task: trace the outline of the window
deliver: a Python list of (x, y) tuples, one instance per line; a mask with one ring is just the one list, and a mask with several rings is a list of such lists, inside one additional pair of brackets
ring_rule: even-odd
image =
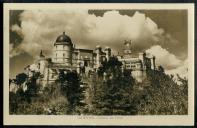
[(40, 69), (40, 63), (38, 63), (38, 69)]
[(65, 53), (63, 53), (63, 61), (65, 61)]
[(129, 67), (130, 69), (130, 65), (126, 65), (127, 70)]
[(84, 66), (87, 67), (88, 66), (88, 62), (86, 61), (84, 61)]

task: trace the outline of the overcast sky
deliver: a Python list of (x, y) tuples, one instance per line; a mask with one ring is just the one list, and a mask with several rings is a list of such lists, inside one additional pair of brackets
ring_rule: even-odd
[(51, 56), (53, 44), (57, 37), (64, 31), (71, 39), (77, 47), (94, 49), (96, 45), (107, 46), (111, 47), (114, 53), (122, 52), (124, 40), (132, 40), (133, 53), (136, 53), (145, 51), (156, 56), (156, 64), (161, 65), (165, 68), (167, 72), (185, 74), (185, 70), (187, 62), (187, 10), (100, 10), (56, 11), (23, 11), (15, 10), (10, 12), (10, 77), (14, 77), (18, 73), (23, 72), (24, 67), (32, 63), (39, 54), (41, 48), (47, 56)]

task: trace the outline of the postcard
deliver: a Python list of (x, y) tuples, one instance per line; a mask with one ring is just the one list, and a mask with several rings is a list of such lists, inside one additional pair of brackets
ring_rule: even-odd
[(194, 125), (194, 4), (128, 4), (64, 4), (51, 3), (45, 4), (5, 3), (4, 8), (4, 90), (4, 125), (114, 125), (134, 126), (153, 125)]

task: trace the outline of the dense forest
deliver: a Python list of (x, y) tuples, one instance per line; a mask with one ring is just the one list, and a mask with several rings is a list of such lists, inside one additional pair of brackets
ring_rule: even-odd
[[(17, 93), (10, 92), (9, 99), (9, 108), (10, 114), (25, 115), (23, 114), (34, 115), (42, 114), (51, 115), (120, 115), (185, 115), (188, 111), (188, 81), (186, 78), (182, 78), (177, 75), (178, 81), (182, 84), (178, 84), (174, 80), (174, 76), (165, 74), (164, 69), (160, 66), (154, 72), (153, 70), (147, 71), (147, 78), (142, 83), (138, 83), (131, 75), (131, 71), (126, 70), (122, 71), (121, 68), (121, 62), (119, 62), (117, 58), (111, 57), (108, 62), (104, 62), (97, 72), (90, 75), (79, 75), (76, 71), (64, 72), (64, 70), (60, 71), (58, 78), (54, 83), (49, 84), (42, 90), (40, 85), (36, 82), (39, 78), (41, 74), (36, 73), (29, 79), (25, 73), (18, 74), (14, 80), (18, 87)], [(27, 86), (27, 91), (23, 91), (22, 85), (25, 81)]]

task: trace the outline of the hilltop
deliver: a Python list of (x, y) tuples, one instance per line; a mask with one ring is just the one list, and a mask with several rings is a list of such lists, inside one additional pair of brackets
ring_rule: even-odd
[[(164, 70), (161, 66), (156, 70), (147, 70), (147, 77), (141, 82), (136, 81), (132, 76), (130, 70), (126, 70), (122, 71), (122, 63), (115, 57), (102, 64), (103, 66), (99, 68), (98, 72), (92, 72), (88, 74), (79, 74), (75, 71), (67, 71), (61, 70), (56, 81), (54, 81), (43, 88), (38, 81), (38, 79), (43, 76), (35, 72), (32, 77), (28, 77), (25, 73), (18, 74), (14, 80), (17, 84), (18, 88), (15, 93), (10, 91), (10, 108), (10, 114), (36, 114), (69, 115), (67, 114), (76, 115), (151, 115), (178, 115), (182, 114), (186, 115), (188, 110), (188, 84), (187, 80), (178, 76), (178, 79), (181, 84), (179, 85), (173, 80), (173, 76), (166, 75)], [(23, 89), (25, 84), (26, 90)]]

